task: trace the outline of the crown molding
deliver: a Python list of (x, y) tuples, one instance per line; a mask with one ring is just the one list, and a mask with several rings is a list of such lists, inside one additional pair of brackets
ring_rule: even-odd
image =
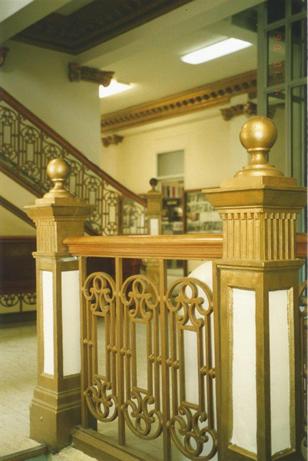
[(77, 63), (68, 63), (68, 76), (70, 81), (74, 82), (78, 82), (82, 80), (102, 85), (108, 87), (114, 74), (114, 72), (110, 71), (103, 71), (99, 69), (91, 67), (86, 66), (82, 66)]
[(116, 130), (124, 129), (133, 127), (147, 123), (158, 121), (172, 117), (183, 115), (200, 110), (228, 103), (232, 97), (245, 93), (254, 96), (257, 90), (256, 79), (256, 69), (248, 72), (244, 73), (195, 88), (163, 98), (146, 103), (103, 115), (101, 119), (101, 127), (102, 133), (112, 132)]
[(257, 113), (257, 104), (256, 104), (251, 101), (246, 102), (248, 103), (234, 105), (229, 107), (220, 109), (220, 111), (224, 120), (227, 121), (231, 120), (233, 117), (245, 114), (249, 116), (258, 114)]

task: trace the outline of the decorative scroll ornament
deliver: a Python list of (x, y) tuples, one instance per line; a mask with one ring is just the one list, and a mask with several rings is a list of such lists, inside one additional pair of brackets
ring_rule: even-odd
[(112, 394), (112, 386), (110, 382), (106, 381), (104, 377), (99, 375), (95, 375), (93, 384), (86, 389), (84, 393), (87, 405), (89, 410), (94, 417), (99, 420), (105, 422), (109, 422), (115, 420), (118, 414), (118, 407), (117, 400), (116, 396)]
[[(212, 459), (217, 451), (217, 433), (215, 428), (213, 415), (214, 411), (212, 382), (215, 377), (215, 370), (212, 366), (211, 317), (213, 310), (213, 299), (211, 289), (203, 282), (197, 279), (187, 277), (175, 281), (168, 290), (167, 297), (167, 307), (174, 318), (173, 334), (176, 342), (184, 336), (185, 330), (194, 331), (198, 358), (199, 391), (196, 396), (198, 403), (192, 403), (181, 400), (169, 422), (171, 436), (178, 449), (189, 459), (206, 461)], [(170, 352), (173, 362), (177, 364), (177, 369), (189, 380), (182, 358), (184, 354), (182, 343), (178, 349), (171, 346)], [(207, 387), (207, 398), (205, 399), (205, 386)], [(173, 376), (173, 385), (178, 386)], [(205, 400), (208, 404), (208, 408), (205, 408)], [(205, 339), (205, 356), (203, 342)], [(181, 394), (178, 388), (177, 393)]]
[(231, 120), (233, 117), (245, 114), (248, 116), (255, 115), (257, 114), (257, 106), (254, 102), (249, 101), (245, 104), (239, 104), (231, 106), (226, 108), (220, 109), (220, 111), (224, 120), (227, 121)]
[(18, 305), (19, 305), (21, 309), (23, 304), (34, 306), (36, 305), (36, 293), (34, 292), (29, 292), (25, 293), (19, 293), (1, 294), (0, 297), (0, 307), (6, 308), (9, 309), (17, 306)]
[(3, 307), (10, 309), (16, 306), (21, 302), (20, 295), (16, 294), (1, 294), (0, 297), (0, 306)]
[(108, 147), (111, 145), (116, 145), (121, 144), (124, 138), (123, 136), (115, 134), (112, 135), (104, 137), (102, 137), (102, 142), (104, 146), (104, 147)]
[(178, 409), (179, 415), (173, 417), (170, 422), (170, 429), (173, 440), (179, 450), (191, 460), (199, 460), (206, 461), (213, 458), (217, 451), (217, 434), (215, 430), (206, 425), (208, 418), (206, 412), (198, 410), (194, 414), (191, 408), (187, 405), (183, 403)]
[(132, 318), (141, 318), (145, 320), (152, 320), (153, 310), (158, 307), (158, 294), (155, 286), (147, 277), (140, 275), (135, 275), (127, 278), (122, 287), (120, 296), (124, 305), (128, 310), (129, 316)]
[(153, 396), (146, 394), (143, 396), (139, 389), (133, 389), (130, 394), (130, 398), (124, 405), (124, 413), (126, 422), (131, 431), (136, 435), (144, 439), (155, 439), (161, 434), (162, 428), (162, 416), (159, 410), (155, 409), (155, 401)]
[(73, 82), (78, 82), (82, 80), (102, 85), (108, 87), (114, 74), (114, 72), (110, 71), (103, 71), (99, 69), (91, 67), (86, 66), (82, 66), (77, 63), (69, 63), (68, 68), (68, 72), (69, 80)]
[(89, 303), (91, 311), (94, 315), (104, 317), (108, 313), (109, 313), (114, 306), (115, 298), (115, 283), (112, 277), (106, 273), (100, 272), (96, 272), (89, 275), (85, 281), (82, 291), (85, 298)]
[(213, 310), (212, 292), (209, 287), (203, 282), (195, 278), (185, 277), (187, 278), (179, 279), (173, 283), (168, 292), (167, 299), (167, 306), (171, 312), (175, 313), (177, 322), (182, 325), (189, 323), (194, 326), (199, 327), (204, 325), (204, 317), (210, 315)]

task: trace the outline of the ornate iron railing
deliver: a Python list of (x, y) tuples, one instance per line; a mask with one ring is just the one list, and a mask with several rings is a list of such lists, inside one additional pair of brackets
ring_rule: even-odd
[(93, 206), (93, 211), (90, 217), (88, 229), (91, 233), (109, 235), (122, 233), (120, 226), (119, 202), (124, 198), (129, 200), (129, 205), (133, 210), (137, 209), (139, 213), (129, 213), (139, 221), (133, 222), (131, 228), (125, 228), (125, 233), (133, 233), (133, 229), (138, 229), (138, 233), (145, 233), (145, 201), (116, 181), (56, 133), (4, 90), (0, 88), (0, 148), (1, 170), (35, 194), (40, 196), (50, 188), (50, 182), (46, 174), (46, 167), (50, 160), (57, 157), (64, 158), (69, 163), (71, 170), (67, 187), (73, 195), (86, 201)]
[(302, 394), (303, 402), (302, 400), (303, 418), (303, 429), (302, 448), (302, 452), (305, 460), (307, 460), (307, 449), (308, 451), (307, 442), (308, 425), (307, 416), (307, 407), (308, 403), (307, 396), (307, 378), (308, 374), (307, 370), (308, 366), (308, 356), (307, 352), (308, 346), (308, 304), (307, 300), (308, 284), (307, 280), (301, 284), (299, 291), (300, 324), (301, 352), (301, 362), (302, 384)]
[[(214, 320), (212, 293), (208, 285), (196, 278), (182, 277), (169, 283), (166, 259), (178, 257), (179, 253), (184, 259), (203, 258), (214, 254), (210, 237), (208, 250), (204, 245), (206, 238), (185, 236), (171, 237), (124, 237), (93, 237), (66, 240), (71, 254), (80, 256), (80, 267), (82, 283), (82, 394), (84, 399), (82, 405), (83, 427), (93, 427), (105, 423), (117, 422), (118, 441), (125, 446), (125, 435), (127, 431), (144, 440), (162, 440), (164, 461), (171, 461), (173, 452), (180, 452), (188, 459), (207, 461), (213, 459), (217, 451), (217, 436), (215, 395)], [(127, 258), (146, 258), (156, 262), (159, 282), (155, 282), (146, 272), (135, 274), (125, 278), (123, 274), (123, 248)], [(97, 256), (112, 256), (115, 260), (115, 276), (102, 272), (87, 273), (87, 258), (89, 254)], [(165, 259), (155, 260), (157, 254), (163, 254)], [(142, 449), (146, 450), (147, 443), (143, 442)]]

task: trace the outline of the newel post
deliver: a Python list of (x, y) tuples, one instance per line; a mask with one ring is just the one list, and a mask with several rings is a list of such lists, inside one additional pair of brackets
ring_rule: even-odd
[(83, 235), (85, 218), (89, 215), (90, 207), (74, 197), (64, 189), (63, 184), (69, 172), (68, 164), (63, 159), (54, 159), (48, 164), (47, 173), (55, 185), (44, 197), (35, 201), (35, 205), (26, 207), (26, 211), (36, 224), (37, 230), (37, 250), (34, 256), (36, 260), (37, 302), (38, 371), (38, 381), (35, 388), (30, 410), (30, 437), (44, 443), (56, 450), (70, 443), (70, 434), (73, 427), (80, 422), (80, 318), (78, 261), (68, 253), (63, 243), (64, 238), (74, 235)]
[(162, 206), (162, 196), (161, 192), (157, 191), (156, 188), (159, 181), (155, 178), (151, 178), (149, 182), (151, 186), (151, 190), (148, 191), (146, 195), (147, 201), (147, 214), (149, 233), (151, 235), (161, 235), (161, 228)]
[(296, 215), (305, 204), (306, 190), (298, 186), (293, 178), (286, 177), (268, 162), (269, 151), (276, 139), (276, 129), (271, 120), (264, 117), (253, 117), (244, 124), (239, 138), (250, 155), (250, 163), (219, 188), (205, 191), (209, 200), (219, 212), (223, 220), (223, 259), (216, 264), (216, 284), (214, 288), (216, 310), (218, 351), (217, 359), (219, 459), (223, 461), (238, 461), (300, 460), (300, 384), (297, 298), (298, 294), (299, 272), (302, 262), (295, 257), (295, 229)]
[[(147, 199), (147, 211), (148, 231), (151, 236), (160, 235), (162, 226), (161, 227), (162, 205), (162, 194), (156, 189), (158, 182), (156, 178), (151, 178), (149, 182), (151, 186), (151, 188), (146, 195)], [(158, 286), (159, 284), (159, 261), (154, 259), (149, 259), (144, 261), (146, 273), (149, 278)]]

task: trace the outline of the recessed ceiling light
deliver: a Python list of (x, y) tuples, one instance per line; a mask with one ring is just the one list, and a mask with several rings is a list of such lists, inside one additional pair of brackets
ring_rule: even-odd
[(128, 90), (132, 88), (133, 85), (131, 84), (120, 83), (114, 79), (112, 79), (109, 85), (110, 86), (105, 87), (102, 85), (99, 86), (99, 96), (100, 98), (104, 98), (110, 96), (121, 93)]
[(193, 64), (200, 64), (235, 52), (253, 45), (249, 42), (238, 39), (233, 38), (229, 38), (208, 46), (195, 51), (185, 55), (181, 57), (181, 60), (186, 63)]

